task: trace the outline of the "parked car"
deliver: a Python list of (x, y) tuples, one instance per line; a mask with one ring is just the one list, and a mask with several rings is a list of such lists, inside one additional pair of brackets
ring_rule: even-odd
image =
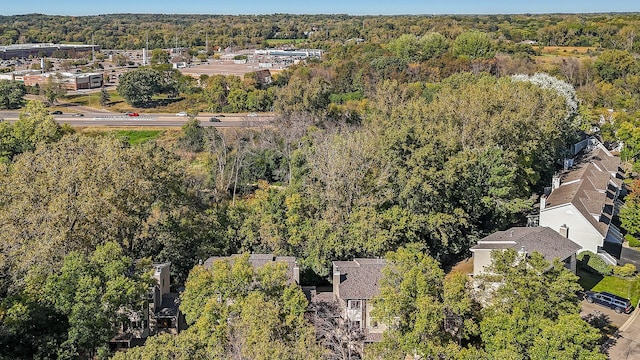
[(63, 114), (63, 112), (59, 110), (56, 110), (50, 113), (52, 115), (59, 115)]
[(586, 301), (589, 303), (596, 303), (614, 310), (617, 313), (622, 313), (629, 314), (633, 309), (630, 300), (607, 292), (596, 292), (588, 291), (585, 293)]
[(209, 117), (209, 122), (221, 122), (221, 120), (215, 117), (211, 117), (210, 119)]
[(185, 112), (179, 112), (174, 115), (180, 117), (185, 117), (189, 115)]
[(82, 117), (85, 115), (82, 113), (73, 113), (72, 116), (75, 117)]

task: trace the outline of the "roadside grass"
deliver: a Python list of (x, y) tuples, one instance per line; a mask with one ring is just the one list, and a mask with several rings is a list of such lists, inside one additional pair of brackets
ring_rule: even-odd
[(622, 278), (615, 276), (604, 276), (585, 271), (585, 270), (578, 268), (579, 283), (585, 291), (589, 290), (599, 292), (607, 292), (630, 299), (633, 305), (637, 306), (640, 299), (640, 277), (636, 276), (631, 278)]
[(165, 132), (161, 130), (116, 130), (112, 133), (119, 138), (126, 139), (129, 144), (133, 145), (137, 145), (148, 141), (157, 139)]

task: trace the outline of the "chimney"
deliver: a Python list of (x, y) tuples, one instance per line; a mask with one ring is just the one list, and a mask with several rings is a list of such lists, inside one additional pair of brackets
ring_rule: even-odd
[(554, 175), (552, 179), (552, 191), (556, 189), (561, 186), (561, 181), (560, 176), (556, 175)]
[(339, 270), (334, 266), (333, 277), (333, 289), (334, 297), (339, 298), (339, 288), (341, 275)]
[(293, 280), (295, 281), (296, 285), (299, 285), (300, 283), (300, 272), (298, 264), (296, 262), (293, 268)]
[(540, 198), (540, 210), (544, 210), (546, 206), (546, 195), (542, 195)]
[(560, 227), (559, 231), (560, 235), (566, 238), (569, 238), (569, 229), (566, 224), (564, 224)]

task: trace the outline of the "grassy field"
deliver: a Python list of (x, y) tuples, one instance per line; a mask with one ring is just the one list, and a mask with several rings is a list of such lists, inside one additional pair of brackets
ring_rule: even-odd
[(635, 307), (640, 299), (640, 277), (633, 277), (628, 279), (611, 276), (604, 276), (597, 274), (595, 274), (578, 269), (579, 282), (583, 289), (599, 292), (607, 292), (630, 299), (632, 303)]
[(78, 95), (73, 95), (63, 98), (62, 101), (83, 106), (92, 107), (98, 109), (105, 109), (114, 112), (123, 112), (131, 111), (141, 113), (150, 112), (173, 113), (187, 110), (186, 105), (181, 99), (169, 99), (161, 97), (154, 97), (154, 99), (167, 105), (150, 108), (139, 108), (133, 107), (125, 102), (123, 98), (114, 90), (109, 90), (110, 102), (104, 107), (101, 106), (99, 102), (100, 98), (100, 92)]
[(127, 140), (131, 145), (136, 145), (150, 140), (154, 140), (159, 138), (163, 134), (163, 130), (116, 130), (112, 132), (119, 138), (122, 138)]

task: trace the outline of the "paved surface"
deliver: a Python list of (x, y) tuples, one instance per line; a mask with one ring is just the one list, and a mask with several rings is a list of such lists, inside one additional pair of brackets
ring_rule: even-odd
[(636, 309), (629, 318), (619, 329), (617, 336), (612, 339), (608, 349), (609, 358), (613, 360), (625, 360), (640, 359), (640, 310)]
[[(181, 127), (190, 118), (186, 117), (178, 117), (172, 114), (154, 113), (141, 113), (139, 117), (130, 117), (123, 114), (103, 111), (95, 111), (95, 109), (87, 108), (91, 111), (77, 111), (85, 115), (81, 117), (75, 117), (70, 113), (64, 113), (61, 115), (54, 115), (54, 119), (59, 123), (73, 126), (90, 127), (121, 127), (125, 126), (142, 127)], [(219, 118), (221, 122), (210, 122), (209, 119), (213, 114), (206, 115), (202, 114), (197, 117), (203, 127), (259, 127), (269, 125), (269, 121), (275, 117), (269, 113), (265, 113), (255, 117), (251, 117), (241, 114), (231, 114)], [(0, 111), (0, 117), (9, 122), (13, 122), (18, 119), (19, 111)]]
[(581, 310), (580, 314), (583, 318), (592, 313), (597, 312), (604, 314), (609, 321), (610, 325), (618, 329), (621, 328), (626, 321), (629, 320), (633, 313), (631, 314), (618, 314), (613, 310), (595, 303), (591, 304), (583, 300), (581, 303)]

